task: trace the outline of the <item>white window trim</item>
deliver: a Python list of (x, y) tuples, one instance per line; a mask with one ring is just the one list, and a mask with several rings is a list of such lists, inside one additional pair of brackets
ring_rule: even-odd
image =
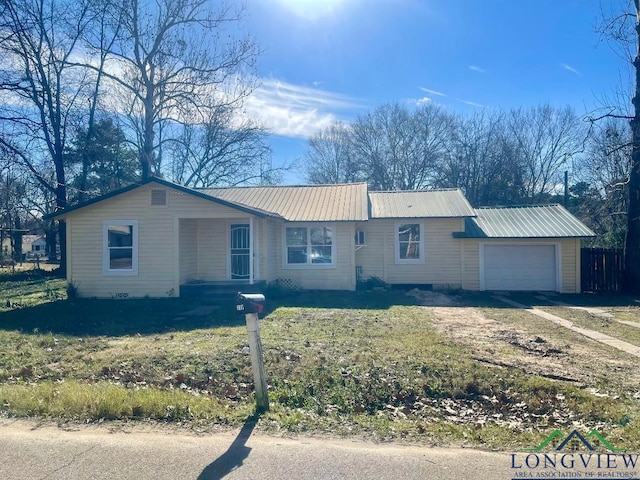
[[(314, 222), (310, 223), (293, 223), (284, 225), (282, 231), (282, 259), (283, 269), (332, 269), (336, 268), (337, 245), (337, 233), (335, 224), (322, 222)], [(311, 248), (310, 241), (310, 228), (325, 227), (331, 228), (332, 232), (332, 240), (331, 249), (332, 247), (331, 263), (318, 263), (290, 264), (287, 262), (288, 256), (286, 232), (287, 228), (307, 228), (307, 247)]]
[[(395, 264), (425, 264), (425, 257), (424, 242), (425, 232), (424, 223), (417, 221), (408, 220), (404, 222), (397, 222), (394, 226), (394, 237), (395, 259)], [(417, 259), (400, 259), (400, 250), (399, 229), (401, 225), (406, 225), (408, 224), (415, 224), (419, 225), (420, 231), (419, 250), (421, 256)]]
[[(134, 276), (138, 275), (138, 220), (105, 220), (103, 223), (103, 275), (112, 276)], [(110, 269), (110, 259), (108, 243), (108, 227), (113, 225), (128, 226), (132, 226), (132, 268), (127, 270), (123, 269)]]

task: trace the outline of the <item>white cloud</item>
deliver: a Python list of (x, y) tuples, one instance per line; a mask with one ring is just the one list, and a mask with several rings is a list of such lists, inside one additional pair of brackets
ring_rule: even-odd
[(469, 67), (468, 68), (473, 71), (480, 73), (486, 73), (487, 71), (487, 70), (478, 66), (473, 65), (469, 65)]
[(427, 104), (432, 102), (432, 99), (426, 96), (415, 101), (416, 105), (422, 105)]
[(444, 93), (434, 90), (423, 87), (419, 87), (420, 89), (421, 90), (429, 94), (439, 96), (445, 97), (448, 96)]
[(483, 108), (486, 107), (485, 105), (475, 102), (462, 99), (458, 98), (455, 98), (456, 101), (472, 106), (477, 107)]
[(357, 100), (344, 95), (319, 89), (296, 85), (270, 78), (262, 80), (261, 84), (246, 101), (246, 114), (266, 127), (274, 134), (290, 137), (298, 137), (307, 138), (312, 136), (335, 121), (344, 116), (349, 117), (365, 106)]
[(562, 68), (566, 69), (567, 70), (576, 75), (581, 75), (581, 74), (578, 70), (571, 66), (567, 64), (561, 64)]

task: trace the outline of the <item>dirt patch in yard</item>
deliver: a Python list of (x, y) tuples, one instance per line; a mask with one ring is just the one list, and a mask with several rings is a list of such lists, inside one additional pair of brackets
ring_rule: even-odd
[(567, 357), (571, 347), (565, 344), (559, 344), (550, 339), (511, 327), (488, 317), (481, 311), (467, 307), (428, 307), (433, 311), (435, 327), (447, 336), (473, 352), (474, 358), (482, 362), (500, 367), (514, 367), (522, 369), (528, 373), (581, 383), (586, 380), (580, 371), (567, 368)]
[[(585, 337), (543, 320), (535, 319), (526, 312), (510, 309), (484, 309), (461, 306), (456, 296), (447, 296), (441, 293), (423, 292), (410, 292), (419, 302), (432, 312), (434, 326), (447, 337), (471, 351), (474, 359), (497, 368), (518, 368), (530, 374), (573, 383), (578, 386), (589, 386), (598, 391), (598, 385), (608, 385), (607, 392), (612, 395), (639, 391), (640, 376), (636, 359)], [(612, 379), (616, 385), (616, 391), (611, 391)]]

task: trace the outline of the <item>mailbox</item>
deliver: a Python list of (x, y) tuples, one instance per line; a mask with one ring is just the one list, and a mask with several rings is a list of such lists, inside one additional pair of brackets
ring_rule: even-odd
[(261, 294), (244, 294), (239, 292), (236, 298), (236, 308), (238, 312), (243, 313), (256, 313), (258, 314), (263, 313), (265, 305), (265, 296)]

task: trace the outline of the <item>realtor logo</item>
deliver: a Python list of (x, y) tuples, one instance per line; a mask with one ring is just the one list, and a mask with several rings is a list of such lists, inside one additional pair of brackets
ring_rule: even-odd
[(640, 468), (639, 453), (627, 453), (627, 449), (615, 447), (601, 434), (595, 428), (585, 435), (575, 429), (567, 435), (557, 428), (550, 434), (537, 446), (533, 448), (524, 449), (519, 453), (511, 454), (511, 468), (512, 480), (527, 478), (531, 479), (554, 478), (597, 478), (601, 480), (623, 478), (628, 480), (639, 479), (638, 472)]
[(593, 438), (605, 449), (611, 452), (626, 452), (626, 449), (617, 448), (612, 446), (597, 430), (593, 429), (584, 437), (581, 433), (574, 429), (569, 435), (565, 436), (561, 430), (556, 429), (539, 445), (534, 448), (523, 449), (523, 451), (532, 451), (539, 452), (543, 450), (551, 443), (555, 440), (562, 440), (560, 444), (554, 449), (557, 451), (563, 451), (568, 445), (573, 446), (577, 444), (582, 444), (588, 451), (596, 451), (596, 448), (592, 445), (593, 439), (591, 442), (587, 440)]

